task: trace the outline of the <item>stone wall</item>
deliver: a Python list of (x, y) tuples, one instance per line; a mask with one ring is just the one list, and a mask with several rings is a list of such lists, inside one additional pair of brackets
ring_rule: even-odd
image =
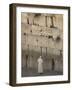
[[(32, 14), (30, 13), (22, 13), (21, 16), (21, 39), (22, 55), (22, 66), (24, 67), (26, 64), (27, 62), (27, 66), (30, 68), (36, 68), (37, 70), (37, 60), (41, 54), (44, 61), (44, 69), (47, 70), (45, 69), (51, 70), (52, 68), (52, 58), (54, 58), (55, 67), (54, 70), (58, 71), (62, 71), (63, 62), (62, 59), (63, 43), (63, 15), (51, 14), (43, 14), (37, 13), (39, 14), (35, 13), (37, 14), (33, 13)], [(26, 56), (24, 55), (28, 55), (28, 59), (26, 63)]]

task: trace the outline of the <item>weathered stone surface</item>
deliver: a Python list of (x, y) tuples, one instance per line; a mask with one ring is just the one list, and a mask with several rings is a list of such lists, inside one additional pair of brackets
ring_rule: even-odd
[(34, 25), (42, 26), (46, 26), (45, 20), (45, 16), (41, 16), (43, 15), (36, 17), (34, 19)]
[(26, 13), (22, 13), (21, 16), (21, 22), (27, 24), (27, 20), (28, 16)]
[[(60, 54), (60, 50), (63, 50), (63, 16), (61, 15), (56, 15), (46, 14), (38, 15), (34, 16), (36, 15), (32, 13), (31, 15), (30, 13), (28, 14), (22, 13), (21, 18), (21, 46), (23, 51), (21, 52), (24, 52), (22, 56), (22, 66), (24, 67), (26, 64), (26, 56), (24, 55), (28, 54), (28, 60), (27, 62), (28, 68), (36, 68), (37, 70), (37, 60), (41, 54), (44, 61), (44, 70), (52, 70), (52, 59), (54, 59), (54, 65), (55, 63), (54, 70), (57, 71), (61, 71), (62, 73), (63, 67), (63, 61), (62, 63), (63, 58), (59, 58)], [(52, 25), (51, 16), (53, 16), (53, 23)]]

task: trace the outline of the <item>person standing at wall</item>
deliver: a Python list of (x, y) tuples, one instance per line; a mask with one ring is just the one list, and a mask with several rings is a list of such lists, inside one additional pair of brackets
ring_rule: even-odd
[(38, 73), (42, 74), (43, 72), (43, 60), (41, 56), (40, 56), (37, 61), (38, 65)]

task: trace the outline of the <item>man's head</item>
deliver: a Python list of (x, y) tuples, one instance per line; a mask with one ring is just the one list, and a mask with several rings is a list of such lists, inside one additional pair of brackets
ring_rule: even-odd
[(39, 57), (42, 58), (42, 56)]

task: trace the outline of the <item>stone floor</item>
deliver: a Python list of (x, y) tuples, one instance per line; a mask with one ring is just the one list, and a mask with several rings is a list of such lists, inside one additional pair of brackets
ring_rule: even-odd
[(63, 73), (61, 72), (56, 71), (52, 71), (46, 70), (41, 74), (38, 73), (37, 70), (30, 68), (24, 68), (26, 67), (22, 68), (22, 72), (21, 75), (22, 77), (26, 77), (39, 76), (50, 76), (59, 75), (63, 75)]

